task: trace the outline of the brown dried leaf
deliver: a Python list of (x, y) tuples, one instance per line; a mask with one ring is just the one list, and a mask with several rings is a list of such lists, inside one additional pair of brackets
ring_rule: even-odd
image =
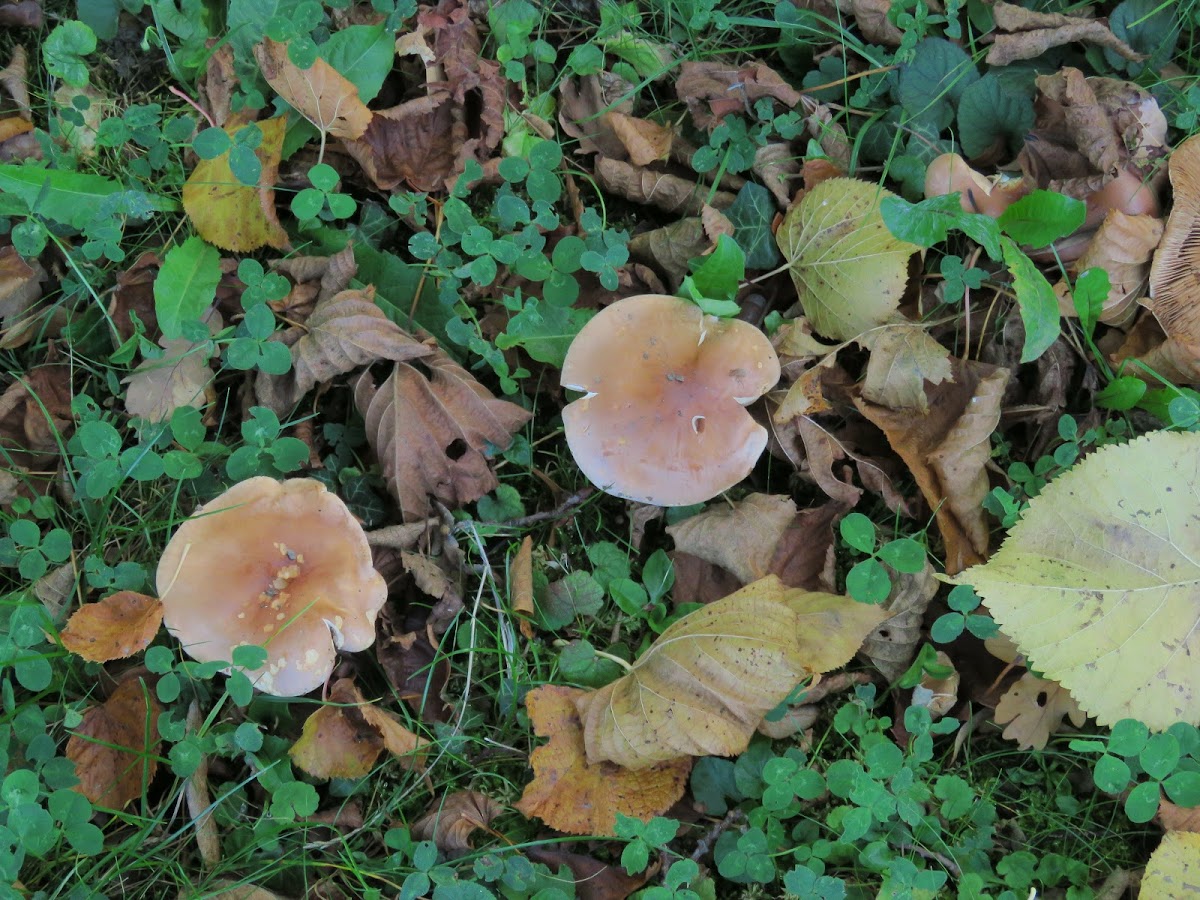
[[(1109, 275), (1110, 289), (1099, 318), (1102, 323), (1120, 326), (1127, 324), (1137, 311), (1136, 302), (1142, 294), (1149, 274), (1151, 257), (1163, 234), (1163, 221), (1148, 215), (1128, 216), (1118, 210), (1112, 210), (1106, 216), (1085, 252), (1073, 266), (1078, 273), (1094, 267), (1103, 268)], [(1075, 314), (1071, 303), (1070, 316)]]
[(433, 355), (421, 360), (422, 371), (406, 363), (398, 363), (384, 385), (376, 387), (369, 372), (360, 377), (355, 389), (355, 401), (365, 423), (368, 440), (379, 459), (392, 494), (397, 498), (406, 521), (431, 515), (430, 495), (453, 511), (493, 490), (498, 483), (483, 452), (487, 443), (507, 448), (514, 432), (530, 419), (531, 413), (508, 401), (496, 399), (466, 371), (437, 348)]
[(35, 321), (28, 318), (28, 314), (43, 294), (43, 283), (49, 276), (37, 260), (27, 261), (21, 258), (13, 246), (0, 247), (0, 316), (3, 320), (2, 347), (13, 348), (23, 345), (33, 336)]
[(1009, 371), (976, 363), (964, 363), (956, 359), (953, 368), (954, 380), (929, 388), (930, 411), (925, 417), (877, 406), (857, 397), (854, 401), (859, 410), (886, 434), (889, 443), (910, 469), (927, 503), (934, 512), (944, 541), (946, 573), (952, 575), (987, 559), (989, 531), (981, 502), (989, 489), (985, 466), (991, 455), (990, 436), (998, 424), (1003, 394), (1009, 378)]
[(794, 183), (798, 180), (801, 169), (801, 160), (789, 144), (776, 142), (767, 144), (756, 151), (752, 170), (771, 192), (781, 209), (790, 207), (794, 190)]
[(934, 720), (942, 718), (957, 704), (960, 681), (960, 675), (949, 656), (942, 651), (938, 651), (935, 658), (936, 664), (947, 667), (951, 670), (950, 674), (942, 678), (935, 678), (927, 672), (923, 673), (920, 683), (913, 690), (912, 705), (926, 708)]
[(866, 634), (883, 618), (882, 610), (840, 596), (786, 588), (775, 576), (767, 576), (733, 594), (693, 612), (669, 626), (621, 679), (575, 700), (585, 727), (584, 738), (589, 761), (609, 760), (630, 768), (642, 768), (683, 755), (736, 755), (744, 750), (764, 714), (785, 698), (790, 690), (806, 677), (842, 666), (854, 655)]
[(722, 567), (734, 574), (744, 586), (768, 574), (776, 545), (796, 515), (798, 509), (789, 496), (755, 493), (729, 506), (717, 505), (666, 529), (675, 542), (676, 549)]
[(623, 143), (614, 130), (611, 116), (615, 114), (628, 116), (632, 114), (634, 107), (633, 101), (634, 85), (607, 71), (580, 77), (564, 79), (559, 88), (560, 105), (559, 122), (564, 132), (578, 140), (580, 153), (599, 153), (607, 159), (625, 159), (627, 152)]
[(897, 324), (875, 329), (861, 336), (858, 342), (870, 351), (865, 378), (861, 386), (862, 396), (870, 402), (897, 410), (914, 410), (924, 414), (928, 411), (928, 400), (925, 387), (926, 383), (934, 385), (953, 380), (949, 352), (922, 327), (914, 324)]
[[(199, 764), (185, 784), (184, 795), (195, 832), (197, 847), (204, 867), (211, 870), (220, 862), (221, 852), (219, 836), (208, 784), (209, 758), (206, 754), (201, 756)], [(199, 734), (203, 720), (197, 700), (192, 700), (187, 711), (187, 727), (190, 734)]]
[(686, 217), (659, 228), (633, 236), (629, 242), (629, 251), (633, 257), (658, 268), (675, 289), (689, 272), (688, 263), (690, 259), (702, 255), (712, 246), (713, 242), (707, 235), (700, 217)]
[(17, 0), (17, 2), (5, 3), (0, 6), (0, 25), (7, 27), (17, 27), (40, 28), (44, 21), (44, 15), (41, 3), (36, 0)]
[(532, 556), (532, 537), (527, 535), (512, 561), (510, 571), (510, 587), (513, 613), (517, 616), (522, 634), (529, 641), (534, 635), (532, 620), (534, 613), (534, 594)]
[(1019, 60), (1032, 59), (1052, 48), (1075, 42), (1086, 42), (1111, 50), (1129, 60), (1141, 61), (1146, 58), (1113, 34), (1105, 21), (1056, 13), (1042, 13), (1000, 0), (991, 6), (998, 32), (985, 60), (991, 66), (1004, 66)]
[(1065, 716), (1077, 727), (1083, 726), (1087, 716), (1064, 687), (1055, 682), (1041, 679), (1027, 672), (1001, 699), (995, 710), (994, 719), (998, 725), (1007, 724), (1002, 737), (1018, 742), (1019, 749), (1044, 749), (1051, 734), (1061, 729)]
[(208, 355), (211, 345), (207, 342), (194, 343), (185, 338), (161, 342), (165, 352), (161, 358), (143, 360), (122, 382), (127, 385), (124, 408), (130, 415), (144, 418), (151, 422), (167, 421), (176, 410), (186, 406), (202, 409), (208, 403), (213, 375)]
[(666, 212), (687, 215), (699, 215), (707, 204), (722, 210), (731, 205), (736, 198), (736, 194), (719, 190), (710, 197), (708, 188), (696, 182), (673, 175), (651, 171), (625, 162), (600, 157), (595, 160), (594, 174), (600, 187), (640, 204), (651, 205)]
[(376, 645), (377, 658), (397, 696), (407, 704), (425, 722), (449, 721), (452, 711), (442, 697), (442, 692), (451, 674), (448, 656), (437, 651), (425, 630), (395, 634), (391, 622), (385, 618), (384, 632)]
[(157, 721), (162, 710), (154, 694), (154, 690), (136, 678), (121, 683), (102, 705), (89, 709), (67, 743), (65, 754), (75, 765), (76, 774), (81, 781), (73, 789), (87, 797), (94, 805), (119, 810), (141, 795), (157, 771), (161, 742), (158, 736)]
[(862, 489), (851, 483), (850, 466), (839, 466), (844, 477), (839, 477), (834, 468), (836, 463), (850, 456), (846, 448), (831, 432), (809, 416), (800, 416), (794, 420), (793, 425), (803, 445), (808, 474), (820, 489), (832, 499), (847, 507), (855, 507), (862, 495)]
[(850, 6), (856, 22), (866, 39), (871, 42), (891, 46), (900, 46), (904, 33), (890, 20), (891, 0), (850, 0)]
[(625, 149), (632, 164), (636, 166), (647, 166), (668, 156), (674, 136), (673, 130), (650, 120), (638, 118), (615, 111), (608, 114), (608, 121), (614, 133)]
[(758, 100), (767, 97), (778, 101), (789, 109), (798, 105), (802, 95), (788, 84), (779, 74), (765, 64), (753, 62), (739, 68), (718, 62), (699, 62), (689, 61), (683, 63), (676, 84), (676, 93), (685, 103), (698, 127), (707, 129), (718, 123), (728, 114), (748, 111)]
[(62, 642), (67, 649), (92, 662), (105, 662), (131, 656), (147, 647), (158, 632), (163, 618), (163, 607), (157, 598), (132, 591), (121, 591), (82, 607), (73, 614), (60, 635)]
[(471, 834), (478, 829), (487, 829), (491, 821), (503, 811), (503, 806), (488, 796), (477, 791), (460, 790), (450, 794), (432, 804), (422, 816), (411, 825), (413, 836), (420, 840), (432, 840), (438, 848), (453, 857), (472, 850)]
[[(1095, 171), (1101, 174), (1106, 180), (1115, 177), (1127, 158), (1128, 154), (1110, 116), (1100, 103), (1090, 82), (1078, 69), (1066, 67), (1058, 72), (1037, 77), (1038, 90), (1047, 98), (1062, 106), (1064, 124), (1078, 149), (1085, 155)], [(1049, 189), (1056, 189), (1052, 180)]]
[(835, 535), (834, 526), (846, 512), (846, 507), (836, 502), (830, 502), (822, 505), (801, 510), (785, 530), (774, 548), (768, 572), (779, 577), (782, 582), (789, 587), (828, 592), (835, 590)]
[(907, 670), (915, 655), (916, 649), (922, 638), (922, 626), (925, 612), (939, 587), (931, 565), (927, 560), (924, 569), (916, 574), (891, 572), (892, 588), (883, 606), (887, 618), (863, 641), (863, 651), (889, 681), (894, 681)]
[(683, 796), (692, 761), (689, 757), (659, 763), (636, 771), (623, 768), (610, 762), (589, 763), (585, 752), (582, 726), (575, 702), (586, 692), (556, 685), (544, 685), (527, 693), (525, 703), (536, 735), (550, 738), (548, 743), (534, 750), (529, 759), (535, 778), (525, 789), (515, 808), (525, 816), (541, 818), (550, 827), (569, 834), (614, 835), (616, 813), (646, 820), (664, 812)]
[(254, 47), (254, 55), (265, 79), (280, 96), (320, 131), (339, 138), (350, 139), (361, 137), (371, 121), (372, 113), (359, 97), (355, 85), (319, 56), (308, 69), (301, 69), (288, 59), (288, 44), (276, 42), (268, 38)]
[(215, 882), (214, 886), (198, 892), (180, 892), (178, 900), (291, 900), (287, 896), (259, 887), (253, 884), (237, 883), (223, 879)]
[(209, 49), (204, 73), (197, 85), (199, 95), (200, 105), (207, 110), (217, 127), (224, 127), (231, 114), (233, 94), (239, 89), (239, 82), (234, 69), (234, 56), (232, 44), (225, 42)]
[(262, 404), (281, 414), (290, 409), (315, 386), (360, 367), (385, 359), (398, 362), (429, 356), (435, 352), (431, 347), (412, 338), (388, 318), (374, 302), (375, 288), (370, 286), (363, 290), (346, 290), (318, 304), (306, 323), (306, 333), (292, 347), (292, 370), (284, 375), (259, 374), (256, 381), (256, 395)]
[(558, 872), (563, 865), (567, 866), (575, 880), (575, 896), (580, 900), (624, 900), (645, 884), (655, 874), (653, 865), (638, 875), (629, 875), (616, 863), (604, 863), (591, 856), (565, 850), (562, 844), (530, 845), (524, 852), (531, 861), (548, 866), (552, 872)]
[(423, 772), (426, 741), (405, 728), (394, 714), (369, 704), (350, 679), (341, 679), (332, 686), (329, 697), (332, 705), (322, 706), (305, 721), (300, 738), (288, 752), (294, 763), (306, 772), (319, 778), (359, 778), (368, 774), (385, 748), (396, 756), (403, 768)]
[(12, 54), (8, 63), (0, 72), (0, 86), (14, 101), (24, 117), (31, 118), (31, 108), (28, 87), (28, 56), (25, 48), (18, 44), (12, 48)]

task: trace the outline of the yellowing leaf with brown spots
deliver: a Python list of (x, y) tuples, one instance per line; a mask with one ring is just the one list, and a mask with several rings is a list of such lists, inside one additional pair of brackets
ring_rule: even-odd
[(546, 685), (527, 693), (525, 702), (535, 733), (551, 740), (531, 753), (530, 764), (536, 774), (515, 806), (524, 816), (541, 818), (550, 827), (570, 834), (614, 835), (616, 813), (645, 820), (668, 810), (683, 794), (692, 762), (687, 756), (636, 770), (625, 769), (611, 762), (589, 763), (584, 746), (583, 729), (575, 704), (586, 692), (566, 687)]
[(90, 661), (103, 662), (131, 656), (147, 647), (159, 630), (163, 616), (162, 605), (157, 598), (132, 591), (121, 591), (82, 607), (72, 615), (60, 636), (67, 649)]
[(323, 59), (317, 58), (309, 69), (300, 69), (288, 58), (288, 44), (267, 40), (254, 47), (254, 55), (264, 76), (273, 89), (317, 128), (336, 137), (351, 140), (361, 137), (370, 123), (373, 114), (359, 97), (356, 86)]
[(635, 770), (681, 756), (735, 755), (743, 751), (764, 715), (782, 701), (805, 678), (846, 664), (885, 613), (878, 607), (858, 603), (846, 597), (788, 588), (775, 576), (768, 576), (675, 622), (665, 630), (625, 677), (577, 699), (589, 763), (608, 760)]
[(1178, 831), (1173, 831), (1166, 834), (1148, 861), (1141, 884), (1139, 896), (1141, 900), (1175, 900), (1200, 894), (1200, 834)]
[(424, 767), (424, 748), (427, 742), (404, 727), (395, 715), (368, 703), (350, 679), (340, 679), (330, 690), (330, 705), (321, 707), (306, 720), (300, 738), (289, 751), (294, 763), (306, 772), (320, 778), (358, 778), (367, 775), (385, 749), (396, 755), (404, 768), (422, 771)]
[[(183, 186), (183, 205), (197, 232), (204, 240), (218, 247), (235, 252), (248, 252), (267, 246), (286, 248), (289, 244), (288, 237), (275, 212), (275, 187), (286, 125), (284, 118), (277, 117), (255, 123), (262, 133), (262, 140), (255, 153), (262, 167), (258, 186), (245, 186), (234, 176), (229, 163), (229, 151), (213, 159), (200, 161)], [(225, 129), (232, 139), (239, 128), (230, 126)]]
[(161, 745), (157, 728), (157, 720), (161, 710), (152, 688), (137, 678), (121, 683), (104, 704), (88, 710), (67, 744), (65, 756), (74, 763), (80, 783), (74, 788), (95, 805), (120, 810), (140, 795), (156, 774)]

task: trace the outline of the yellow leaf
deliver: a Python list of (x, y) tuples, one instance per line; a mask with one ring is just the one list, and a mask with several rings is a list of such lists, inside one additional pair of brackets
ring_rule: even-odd
[[(263, 168), (258, 186), (242, 185), (233, 174), (229, 162), (229, 151), (213, 159), (200, 161), (183, 187), (183, 205), (198, 234), (208, 242), (218, 247), (235, 252), (249, 252), (267, 245), (285, 249), (289, 244), (288, 237), (276, 215), (274, 186), (277, 176), (286, 124), (283, 118), (277, 117), (256, 123), (262, 133), (262, 140), (255, 153)], [(225, 129), (231, 138), (240, 128), (230, 126)]]
[(288, 59), (288, 44), (267, 40), (254, 47), (254, 55), (266, 80), (278, 94), (320, 130), (336, 137), (351, 140), (361, 137), (370, 123), (373, 114), (359, 97), (356, 86), (325, 61), (318, 57), (309, 69), (301, 69)]
[(1141, 884), (1139, 897), (1143, 900), (1175, 900), (1200, 893), (1200, 834), (1174, 831), (1165, 835), (1148, 862)]
[(147, 647), (159, 630), (163, 617), (163, 607), (157, 598), (131, 591), (121, 591), (82, 607), (73, 614), (59, 637), (67, 649), (92, 662), (104, 662), (131, 656)]
[(849, 598), (788, 588), (776, 577), (768, 576), (675, 622), (666, 629), (626, 676), (575, 701), (585, 727), (584, 737), (589, 763), (608, 760), (635, 770), (681, 756), (734, 755), (743, 751), (763, 716), (783, 700), (802, 679), (846, 663), (884, 614), (879, 608), (856, 603)]

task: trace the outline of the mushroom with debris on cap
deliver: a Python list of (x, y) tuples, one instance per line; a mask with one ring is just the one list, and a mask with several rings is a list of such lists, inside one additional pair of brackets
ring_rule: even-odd
[(730, 488), (749, 473), (766, 445), (767, 433), (743, 408), (778, 383), (781, 368), (773, 347), (762, 332), (743, 321), (725, 320), (706, 314), (691, 302), (665, 295), (638, 295), (615, 302), (588, 322), (572, 342), (562, 368), (562, 386), (586, 393), (562, 411), (568, 444), (580, 469), (595, 484), (615, 496), (654, 505), (677, 506), (703, 502)]
[(373, 567), (371, 552), (362, 529), (343, 501), (314, 479), (300, 478), (281, 482), (262, 476), (241, 482), (207, 504), (179, 526), (160, 559), (156, 579), (167, 628), (192, 658), (202, 662), (231, 660), (234, 649), (246, 645), (265, 645), (269, 657), (261, 668), (244, 672), (259, 690), (279, 696), (300, 696), (322, 685), (333, 671), (337, 650), (360, 651), (375, 642), (375, 619), (387, 596), (386, 581)]
[(1169, 176), (1173, 191), (1173, 204), (1162, 239), (1155, 253), (1149, 279), (1150, 302), (1146, 303), (1169, 337), (1194, 349), (1200, 341), (1200, 241), (1197, 236), (1200, 232), (1200, 135), (1194, 135), (1181, 143), (1169, 157)]

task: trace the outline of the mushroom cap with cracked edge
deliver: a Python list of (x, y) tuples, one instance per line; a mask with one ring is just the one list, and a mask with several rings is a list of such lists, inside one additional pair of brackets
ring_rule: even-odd
[(1154, 255), (1149, 281), (1150, 300), (1147, 304), (1167, 335), (1189, 344), (1200, 342), (1200, 135), (1194, 135), (1179, 145), (1169, 157), (1169, 175), (1173, 191), (1173, 207), (1167, 221), (1162, 239)]
[(337, 650), (360, 651), (375, 642), (375, 618), (387, 597), (386, 581), (374, 568), (364, 532), (343, 501), (314, 479), (300, 478), (280, 482), (268, 477), (254, 477), (238, 484), (204, 506), (179, 526), (160, 559), (156, 576), (166, 626), (191, 657), (199, 661), (230, 661), (235, 647), (251, 644), (265, 646), (269, 656), (263, 668), (244, 671), (257, 688), (277, 696), (302, 696), (323, 684), (334, 668)]
[(767, 443), (767, 433), (743, 408), (778, 383), (781, 368), (773, 347), (761, 331), (745, 322), (708, 316), (693, 303), (667, 295), (636, 295), (612, 304), (589, 321), (572, 342), (562, 367), (562, 386), (586, 393), (563, 410), (567, 441), (575, 460), (588, 479), (607, 492), (626, 499), (663, 506), (679, 506), (707, 501), (748, 476)]

